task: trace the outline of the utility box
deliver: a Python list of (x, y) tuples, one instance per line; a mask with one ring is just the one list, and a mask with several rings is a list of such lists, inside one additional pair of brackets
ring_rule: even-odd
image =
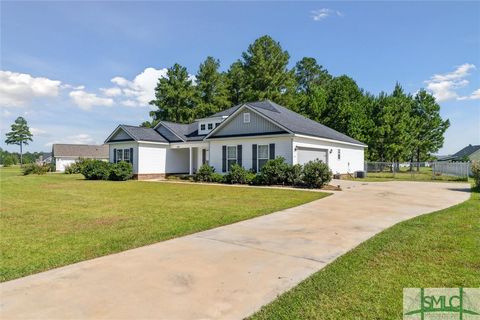
[(366, 172), (364, 171), (355, 171), (354, 173), (354, 177), (357, 178), (365, 178), (366, 176)]

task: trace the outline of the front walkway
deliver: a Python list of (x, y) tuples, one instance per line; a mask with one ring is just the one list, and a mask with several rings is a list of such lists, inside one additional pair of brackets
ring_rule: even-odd
[(26, 318), (59, 319), (153, 319), (240, 319), (251, 314), (283, 292), (289, 289), (336, 258), (382, 230), (400, 221), (425, 213), (451, 206), (469, 198), (469, 184), (409, 182), (389, 182), (367, 183), (345, 181), (341, 192), (320, 200), (272, 214), (195, 234), (83, 262), (0, 284), (0, 315), (1, 319)]

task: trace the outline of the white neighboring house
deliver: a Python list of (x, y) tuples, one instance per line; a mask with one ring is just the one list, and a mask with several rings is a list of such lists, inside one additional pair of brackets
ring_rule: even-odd
[(105, 145), (93, 145), (71, 144), (52, 144), (52, 160), (55, 165), (57, 172), (64, 172), (66, 167), (70, 165), (80, 159), (95, 159), (107, 161), (109, 160), (109, 146), (104, 144)]
[(213, 115), (207, 118), (199, 119), (190, 124), (183, 124), (161, 121), (153, 128), (124, 125), (119, 125), (104, 142), (109, 145), (109, 161), (114, 162), (125, 160), (132, 163), (135, 178), (140, 179), (158, 178), (170, 174), (188, 173), (192, 174), (203, 164), (207, 163), (215, 168), (215, 172), (226, 173), (234, 163), (257, 172), (268, 160), (281, 156), (290, 164), (304, 164), (316, 158), (327, 163), (333, 173), (345, 174), (364, 170), (364, 154), (365, 144), (270, 101), (264, 101), (241, 104)]

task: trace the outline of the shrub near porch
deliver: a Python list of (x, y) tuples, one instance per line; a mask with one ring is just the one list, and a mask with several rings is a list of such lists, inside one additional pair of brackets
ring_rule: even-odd
[(266, 214), (312, 201), (324, 197), (325, 193), (288, 190), (279, 190), (252, 188), (236, 188), (214, 185), (200, 185), (130, 181), (123, 182), (111, 181), (88, 181), (78, 174), (55, 174), (21, 176), (19, 168), (0, 168), (1, 197), (0, 236), (0, 280), (4, 281), (84, 260), (220, 226)]

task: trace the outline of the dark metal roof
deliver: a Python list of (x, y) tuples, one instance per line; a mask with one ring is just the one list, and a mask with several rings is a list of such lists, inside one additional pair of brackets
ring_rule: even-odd
[(121, 128), (136, 141), (142, 141), (161, 142), (168, 143), (169, 141), (165, 139), (165, 138), (152, 128), (140, 127), (137, 126), (123, 125), (118, 126)]

